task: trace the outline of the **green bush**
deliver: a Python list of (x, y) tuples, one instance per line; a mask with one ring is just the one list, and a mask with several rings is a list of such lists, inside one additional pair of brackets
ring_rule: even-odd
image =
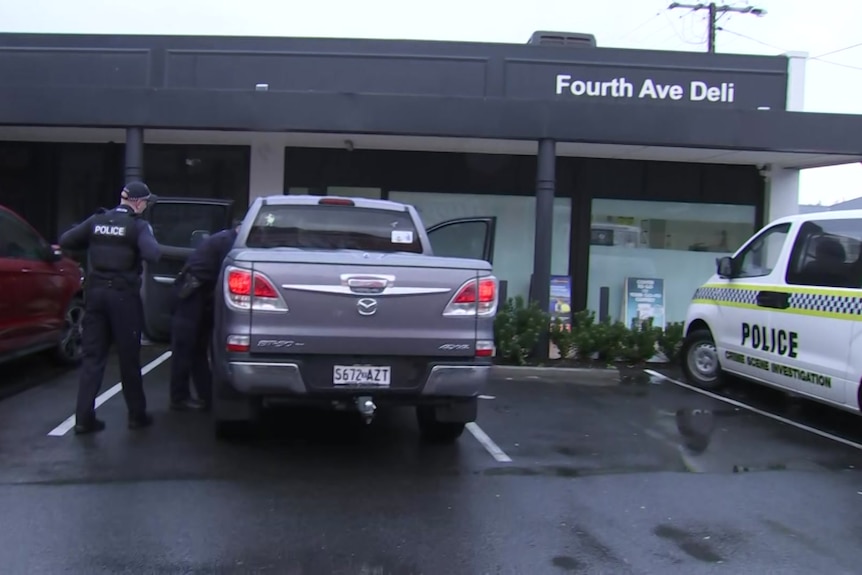
[(683, 322), (670, 323), (663, 329), (653, 326), (652, 320), (633, 324), (631, 328), (620, 321), (597, 321), (595, 311), (583, 310), (573, 313), (570, 330), (559, 318), (551, 321), (550, 315), (540, 309), (536, 302), (526, 303), (522, 296), (511, 298), (500, 307), (494, 325), (497, 355), (503, 362), (523, 365), (528, 362), (542, 336), (546, 334), (559, 351), (561, 359), (575, 358), (581, 361), (588, 361), (594, 358), (604, 362), (622, 361), (637, 363), (648, 361), (660, 350), (671, 363), (678, 360), (683, 338)]
[(657, 349), (657, 343), (662, 332), (661, 328), (654, 328), (652, 318), (642, 322), (634, 322), (634, 324), (623, 337), (621, 356), (624, 360), (634, 363), (644, 362), (655, 356)]
[(668, 324), (658, 338), (658, 346), (661, 352), (665, 355), (669, 362), (674, 363), (678, 360), (684, 337), (683, 329), (684, 327), (684, 322), (674, 322)]
[(524, 365), (533, 353), (541, 336), (549, 330), (550, 315), (542, 310), (535, 301), (526, 305), (523, 296), (508, 299), (498, 312), (494, 326), (496, 351), (498, 356), (505, 361)]

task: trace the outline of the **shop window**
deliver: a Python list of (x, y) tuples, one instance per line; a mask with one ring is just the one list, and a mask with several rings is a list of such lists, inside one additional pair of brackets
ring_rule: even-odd
[(755, 206), (596, 199), (592, 201), (588, 293), (588, 308), (599, 313), (601, 287), (609, 288), (608, 314), (612, 320), (623, 320), (627, 277), (661, 280), (652, 284), (663, 293), (665, 320), (671, 322), (684, 320), (693, 291), (714, 273), (716, 258), (734, 253), (755, 231)]
[(860, 246), (862, 246), (862, 220), (824, 220), (804, 223), (801, 227), (793, 246), (786, 276), (787, 284), (842, 288), (862, 288), (862, 261), (860, 261)]
[[(497, 217), (495, 246), (493, 258), (494, 273), (500, 280), (507, 281), (507, 297), (519, 295), (528, 298), (533, 267), (535, 226), (535, 196), (433, 193), (389, 191), (389, 200), (413, 205), (417, 210), (426, 228), (443, 221), (459, 218), (493, 216)], [(553, 224), (552, 265), (551, 274), (564, 275), (568, 274), (571, 212), (571, 198), (555, 198)]]

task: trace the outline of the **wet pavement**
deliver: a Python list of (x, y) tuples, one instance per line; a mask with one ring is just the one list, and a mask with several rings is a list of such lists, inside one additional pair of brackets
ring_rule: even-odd
[[(600, 573), (858, 573), (862, 550), (862, 451), (658, 380), (642, 377), (622, 386), (604, 387), (536, 381), (494, 381), (482, 402), (478, 425), (512, 461), (499, 463), (474, 436), (466, 432), (456, 446), (422, 446), (410, 410), (384, 413), (369, 427), (348, 414), (278, 409), (268, 412), (262, 437), (236, 444), (216, 443), (205, 415), (167, 412), (167, 361), (144, 376), (156, 426), (145, 431), (127, 431), (122, 395), (113, 396), (99, 411), (109, 428), (94, 437), (47, 436), (72, 413), (76, 372), (6, 368), (0, 389), (18, 391), (0, 402), (0, 572), (13, 574), (68, 573), (276, 573), (290, 575), (443, 575)], [(854, 417), (742, 388), (728, 391), (851, 438), (862, 428)], [(118, 381), (117, 366), (111, 363), (103, 391)], [(165, 351), (155, 346), (143, 350), (145, 364)]]

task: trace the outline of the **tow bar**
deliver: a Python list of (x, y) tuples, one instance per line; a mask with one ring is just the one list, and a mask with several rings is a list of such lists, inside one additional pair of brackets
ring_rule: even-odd
[(365, 423), (370, 424), (373, 420), (376, 409), (376, 406), (371, 397), (366, 396), (356, 397), (356, 406)]

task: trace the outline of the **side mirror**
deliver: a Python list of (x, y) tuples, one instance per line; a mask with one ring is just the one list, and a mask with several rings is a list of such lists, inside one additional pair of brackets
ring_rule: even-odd
[(724, 278), (733, 278), (733, 258), (725, 256), (717, 259), (716, 261), (717, 267), (717, 274)]
[(59, 261), (65, 257), (63, 251), (59, 245), (51, 245), (48, 253), (48, 257), (50, 261), (55, 262)]

